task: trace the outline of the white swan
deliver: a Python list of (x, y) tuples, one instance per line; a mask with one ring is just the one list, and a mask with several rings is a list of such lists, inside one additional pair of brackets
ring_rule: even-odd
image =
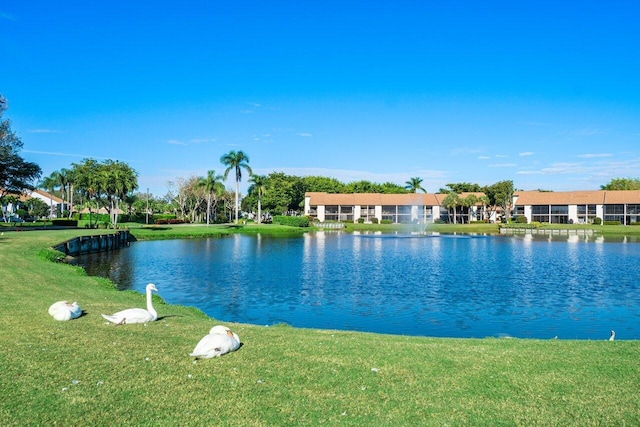
[(152, 291), (158, 291), (154, 284), (151, 283), (146, 286), (146, 293), (147, 309), (135, 308), (128, 309), (117, 312), (112, 315), (108, 315), (102, 314), (102, 317), (110, 322), (118, 325), (122, 324), (139, 323), (144, 323), (157, 320), (157, 313), (152, 305)]
[(190, 356), (203, 359), (217, 357), (236, 350), (240, 347), (240, 340), (237, 334), (232, 332), (229, 328), (221, 325), (217, 325), (210, 329), (209, 334), (203, 337), (196, 346)]
[(68, 301), (59, 301), (52, 304), (49, 308), (48, 312), (55, 320), (62, 321), (67, 321), (78, 317), (83, 313), (76, 301), (72, 303)]
[(614, 341), (615, 339), (615, 331), (612, 330), (610, 334), (609, 341)]

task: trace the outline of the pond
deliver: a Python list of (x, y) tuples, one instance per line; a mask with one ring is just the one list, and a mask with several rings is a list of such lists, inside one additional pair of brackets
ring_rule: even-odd
[(139, 242), (119, 251), (81, 256), (75, 260), (91, 274), (109, 277), (122, 288), (143, 292), (147, 283), (154, 283), (167, 303), (195, 306), (217, 320), (266, 325), (284, 323), (297, 327), (349, 330), (406, 335), (442, 337), (496, 337), (580, 339), (607, 339), (611, 330), (616, 330), (617, 339), (640, 339), (640, 243), (608, 242), (601, 238), (581, 236), (508, 236), (377, 234), (354, 234), (339, 232), (321, 232), (298, 237), (284, 237), (237, 235), (217, 238)]

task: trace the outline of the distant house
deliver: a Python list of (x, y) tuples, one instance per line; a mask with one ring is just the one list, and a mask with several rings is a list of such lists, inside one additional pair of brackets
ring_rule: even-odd
[(640, 190), (614, 191), (599, 190), (601, 191), (542, 192), (538, 191), (516, 191), (513, 198), (514, 214), (525, 216), (528, 222), (532, 221), (561, 224), (575, 223), (580, 224), (591, 223), (597, 217), (605, 221), (616, 221), (627, 225), (640, 222)]
[[(494, 220), (495, 212), (490, 213), (482, 203), (477, 203), (472, 206), (457, 206), (455, 213), (443, 206), (443, 201), (448, 194), (426, 194), (421, 193), (397, 194), (363, 193), (341, 194), (335, 194), (323, 192), (306, 192), (305, 198), (304, 214), (321, 222), (330, 221), (340, 221), (357, 222), (360, 218), (366, 223), (372, 223), (375, 217), (378, 223), (384, 219), (396, 224), (412, 223), (423, 224), (432, 223), (439, 219), (447, 221), (450, 214), (456, 216), (456, 222), (467, 222), (477, 220)], [(459, 198), (464, 198), (472, 194), (476, 196), (483, 196), (483, 193), (461, 193)]]
[[(447, 194), (386, 194), (370, 193), (334, 194), (323, 192), (307, 192), (305, 196), (304, 214), (321, 222), (328, 221), (342, 221), (357, 222), (361, 218), (369, 224), (375, 217), (378, 221), (389, 220), (393, 223), (432, 223), (439, 219), (449, 221), (454, 214), (453, 209), (449, 210), (443, 204)], [(594, 191), (549, 192), (533, 191), (515, 191), (513, 197), (513, 212), (506, 212), (505, 216), (525, 216), (528, 224), (533, 221), (558, 224), (581, 224), (592, 223), (596, 217), (606, 221), (614, 221), (629, 225), (640, 222), (640, 190), (616, 191)], [(459, 223), (480, 220), (496, 221), (497, 217), (502, 215), (501, 209), (490, 211), (479, 201), (471, 206), (456, 206), (455, 211), (455, 222)], [(480, 198), (484, 193), (463, 193), (458, 195), (462, 200), (472, 194)]]
[(42, 201), (50, 207), (49, 217), (53, 218), (57, 217), (57, 213), (65, 210), (69, 207), (65, 202), (64, 205), (62, 199), (43, 190), (39, 189), (35, 189), (34, 191), (20, 194), (18, 195), (19, 199), (19, 203), (8, 203), (2, 206), (2, 211), (8, 215), (13, 215), (22, 205), (24, 210), (28, 210), (28, 201), (31, 199), (38, 199)]

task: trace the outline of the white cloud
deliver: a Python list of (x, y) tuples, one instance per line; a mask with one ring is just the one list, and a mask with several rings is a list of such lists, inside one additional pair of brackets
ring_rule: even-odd
[(478, 156), (478, 159), (483, 160), (487, 160), (492, 158), (489, 156)]
[(595, 128), (591, 127), (587, 127), (587, 128), (582, 129), (575, 132), (576, 134), (580, 136), (584, 136), (588, 137), (598, 135), (605, 134), (605, 131)]
[(482, 150), (478, 148), (475, 148), (464, 147), (460, 148), (457, 148), (450, 151), (451, 155), (466, 155), (477, 154), (481, 152)]
[(61, 132), (57, 130), (45, 129), (30, 129), (26, 131), (29, 133), (44, 134), (53, 133), (59, 133)]
[(599, 158), (610, 157), (614, 156), (612, 154), (604, 153), (589, 153), (585, 154), (577, 155), (577, 157), (582, 158)]
[(311, 137), (312, 135), (311, 133), (303, 132), (298, 132), (297, 135), (301, 137)]
[(494, 164), (488, 165), (489, 167), (498, 168), (502, 168), (515, 167), (518, 165), (514, 163), (498, 163), (500, 164)]
[(585, 173), (589, 169), (582, 163), (570, 163), (555, 163), (548, 167), (537, 170), (519, 171), (518, 170), (517, 174), (524, 175), (556, 175), (560, 174), (581, 173)]
[(521, 157), (527, 156), (531, 156), (535, 154), (534, 152), (522, 152), (518, 154), (520, 155), (518, 156), (523, 156)]
[(166, 141), (167, 144), (173, 145), (177, 145), (186, 146), (187, 144), (179, 140), (173, 139)]
[(10, 20), (11, 21), (15, 21), (17, 20), (15, 16), (11, 14), (4, 12), (0, 11), (0, 19)]
[(518, 122), (518, 123), (529, 126), (542, 127), (554, 126), (550, 123), (541, 122), (529, 121), (525, 121), (523, 122)]
[(56, 156), (75, 157), (79, 158), (102, 159), (109, 159), (109, 157), (105, 157), (83, 154), (78, 154), (58, 152), (51, 152), (34, 150), (30, 150), (26, 149), (21, 152), (36, 154)]
[[(211, 142), (216, 142), (216, 139), (214, 138), (194, 138), (189, 141), (190, 142), (196, 144)], [(186, 145), (185, 143), (184, 145)]]

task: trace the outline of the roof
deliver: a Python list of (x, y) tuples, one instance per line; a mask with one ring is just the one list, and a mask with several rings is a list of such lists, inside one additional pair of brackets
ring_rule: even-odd
[(628, 190), (624, 191), (606, 191), (604, 200), (604, 204), (640, 204), (640, 190)]
[(640, 190), (620, 190), (614, 191), (601, 190), (597, 191), (583, 191), (561, 192), (518, 191), (513, 194), (516, 198), (515, 205), (570, 205), (593, 204), (603, 205), (608, 204), (640, 204)]
[(13, 193), (9, 193), (19, 197), (20, 202), (24, 202), (32, 198), (36, 198), (40, 199), (44, 201), (51, 202), (55, 204), (61, 204), (63, 203), (62, 199), (43, 190), (39, 189), (36, 189), (30, 192), (28, 191), (18, 194)]
[(513, 193), (516, 198), (515, 205), (568, 205), (591, 204), (603, 204), (605, 191), (585, 191), (563, 192), (520, 191)]
[[(382, 206), (386, 205), (409, 206), (440, 206), (442, 201), (446, 196), (446, 194), (417, 193), (401, 194), (363, 193), (338, 194), (322, 192), (306, 192), (305, 197), (309, 198), (309, 205), (343, 205), (352, 206), (367, 205)], [(459, 195), (462, 199), (472, 194), (479, 196), (484, 196), (484, 193), (463, 193)]]

